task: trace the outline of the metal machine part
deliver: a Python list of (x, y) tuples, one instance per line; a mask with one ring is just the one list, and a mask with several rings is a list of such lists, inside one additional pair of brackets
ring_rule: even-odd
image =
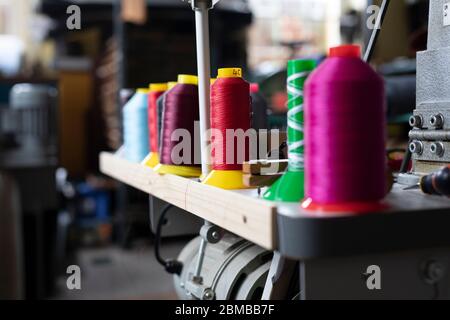
[(57, 161), (57, 127), (56, 123), (57, 103), (57, 90), (53, 87), (48, 85), (28, 84), (17, 84), (10, 90), (10, 100), (9, 107), (0, 109), (0, 165), (4, 167), (29, 167), (43, 164), (46, 165), (56, 165)]
[(400, 185), (405, 186), (409, 186), (417, 184), (420, 182), (420, 178), (419, 176), (406, 173), (401, 173), (397, 178), (397, 183)]
[(283, 256), (302, 261), (320, 259), (324, 257), (332, 257), (355, 256), (392, 252), (413, 251), (437, 247), (446, 248), (450, 247), (450, 233), (448, 233), (448, 226), (450, 222), (450, 201), (444, 197), (431, 197), (418, 190), (405, 191), (406, 187), (420, 182), (413, 174), (410, 181), (404, 181), (405, 185), (396, 184), (391, 192), (385, 200), (389, 208), (382, 213), (361, 215), (329, 214), (326, 219), (299, 209), (297, 204), (286, 204), (279, 206), (277, 218), (278, 250)]
[[(433, 249), (420, 250), (397, 253), (374, 254), (361, 256), (317, 259), (300, 262), (300, 268), (301, 300), (326, 300), (330, 299), (337, 300), (395, 300), (400, 299), (417, 300), (445, 300), (450, 298), (450, 276), (449, 272), (450, 258), (448, 248), (435, 248)], [(378, 280), (379, 287), (374, 286)]]
[(210, 50), (209, 27), (209, 12), (219, 0), (186, 0), (190, 4), (195, 13), (197, 62), (199, 82), (198, 84), (199, 92), (199, 107), (200, 121), (201, 143), (201, 150), (202, 175), (206, 177), (210, 171), (209, 160), (210, 150), (204, 133), (210, 129), (210, 125), (209, 121), (210, 117), (210, 83), (211, 73)]
[(197, 262), (194, 274), (192, 280), (197, 284), (203, 284), (203, 279), (201, 273), (203, 266), (207, 243), (213, 244), (217, 244), (222, 239), (223, 235), (223, 231), (218, 227), (205, 220), (203, 226), (200, 231), (201, 241), (197, 258)]
[[(293, 281), (295, 274), (296, 276), (295, 270), (297, 267), (297, 261), (284, 257), (279, 252), (275, 252), (272, 260), (271, 265), (264, 290), (262, 300), (284, 300), (292, 297), (289, 297), (289, 293), (293, 287)], [(296, 287), (297, 290), (294, 292), (298, 292), (298, 288)]]
[(56, 108), (57, 90), (51, 86), (31, 84), (17, 84), (11, 89), (10, 98), (10, 103), (12, 116), (9, 120), (13, 123), (9, 123), (17, 132), (20, 137), (21, 145), (27, 148), (32, 148), (36, 146), (43, 148), (55, 148), (56, 142)]
[(417, 94), (416, 109), (409, 122), (414, 129), (410, 132), (410, 138), (415, 141), (410, 146), (413, 150), (414, 172), (420, 174), (429, 173), (436, 168), (450, 163), (450, 77), (449, 73), (450, 67), (449, 63), (450, 59), (450, 26), (448, 17), (450, 4), (449, 0), (430, 0), (430, 7), (428, 41), (428, 49), (417, 54)]
[(191, 241), (182, 251), (178, 259), (184, 266), (182, 274), (174, 277), (175, 288), (180, 299), (195, 300), (260, 300), (262, 296), (271, 264), (273, 254), (247, 241), (232, 234), (226, 233), (218, 243), (209, 243), (205, 246), (201, 272), (201, 281), (196, 281), (195, 275), (198, 262), (199, 248), (202, 238), (198, 237)]

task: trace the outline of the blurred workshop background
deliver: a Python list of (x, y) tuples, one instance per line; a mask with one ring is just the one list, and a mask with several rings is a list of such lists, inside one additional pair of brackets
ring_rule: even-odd
[[(130, 92), (127, 88), (147, 87), (149, 83), (174, 80), (179, 73), (196, 74), (195, 28), (194, 17), (190, 6), (180, 0), (0, 0), (0, 298), (67, 299), (176, 299), (171, 278), (157, 263), (153, 255), (154, 236), (149, 227), (149, 200), (147, 196), (99, 174), (98, 156), (101, 151), (117, 151), (122, 143), (120, 111)], [(225, 66), (242, 66), (248, 79), (259, 84), (260, 94), (267, 102), (268, 110), (261, 116), (270, 128), (286, 128), (286, 62), (290, 59), (304, 57), (323, 58), (330, 46), (346, 43), (366, 44), (370, 31), (366, 25), (372, 14), (367, 7), (380, 2), (360, 0), (222, 0), (211, 15), (212, 70)], [(392, 166), (399, 166), (408, 141), (408, 120), (415, 106), (415, 52), (426, 49), (428, 0), (397, 0), (392, 2), (373, 60), (374, 67), (384, 76), (387, 87), (389, 138)], [(198, 229), (168, 231), (161, 247), (166, 256), (175, 256)], [(80, 265), (83, 278), (83, 290), (71, 291), (66, 287), (67, 269), (71, 265)]]

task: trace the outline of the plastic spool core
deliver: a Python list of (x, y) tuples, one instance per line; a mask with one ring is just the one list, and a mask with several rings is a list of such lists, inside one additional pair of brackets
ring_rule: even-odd
[(150, 90), (146, 88), (138, 88), (136, 92), (140, 94), (149, 94)]
[(168, 90), (170, 90), (174, 88), (174, 87), (179, 83), (174, 81), (172, 82), (168, 82)]
[(167, 91), (168, 87), (167, 83), (153, 83), (152, 85), (151, 83), (149, 87), (150, 91), (151, 92), (163, 92)]
[(342, 46), (341, 46), (330, 48), (329, 57), (337, 57), (356, 58), (361, 58), (361, 47), (357, 45), (344, 45)]
[(198, 77), (193, 75), (185, 75), (183, 74), (178, 76), (178, 83), (183, 84), (199, 85), (198, 84)]
[(218, 79), (225, 78), (242, 78), (242, 69), (240, 68), (223, 68), (218, 70)]

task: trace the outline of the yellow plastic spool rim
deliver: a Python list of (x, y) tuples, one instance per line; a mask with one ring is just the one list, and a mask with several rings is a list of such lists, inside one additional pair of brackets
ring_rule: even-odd
[(198, 84), (198, 77), (193, 75), (186, 75), (182, 74), (178, 76), (178, 83), (183, 84), (199, 85)]
[(142, 164), (146, 166), (151, 168), (155, 168), (159, 163), (159, 153), (153, 152), (151, 152), (142, 162)]
[(169, 82), (168, 85), (168, 90), (170, 90), (174, 88), (178, 83), (179, 82)]
[(244, 185), (243, 178), (243, 171), (230, 171), (214, 170), (205, 178), (201, 180), (203, 184), (227, 190), (233, 190), (252, 189)]
[(166, 165), (160, 164), (154, 168), (154, 171), (160, 174), (168, 174), (189, 178), (196, 178), (200, 177), (201, 173), (201, 168), (199, 167), (177, 166), (171, 165)]
[(162, 92), (167, 91), (168, 87), (167, 83), (154, 83), (150, 84), (149, 88), (151, 92)]
[(240, 68), (222, 68), (218, 70), (218, 78), (242, 78), (242, 69)]
[(217, 78), (213, 78), (210, 80), (210, 84), (213, 85), (217, 80)]
[(138, 88), (136, 92), (140, 94), (147, 94), (149, 93), (149, 89), (143, 88)]

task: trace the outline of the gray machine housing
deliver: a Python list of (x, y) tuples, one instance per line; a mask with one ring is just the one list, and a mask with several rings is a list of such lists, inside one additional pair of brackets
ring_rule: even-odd
[[(203, 223), (203, 221), (195, 216), (177, 207), (172, 207), (167, 213), (166, 218), (167, 222), (161, 232), (161, 237), (179, 237), (197, 235)], [(167, 203), (155, 197), (151, 196), (149, 197), (150, 213), (150, 224), (152, 232), (155, 234), (157, 233), (157, 225), (160, 218), (161, 214)]]
[(410, 133), (411, 142), (410, 149), (413, 155), (415, 173), (428, 173), (436, 170), (446, 164), (450, 163), (450, 0), (430, 0), (430, 10), (428, 40), (428, 49), (417, 54), (417, 94), (416, 109), (410, 123), (413, 129)]
[(202, 282), (196, 282), (194, 277), (199, 251), (198, 249), (201, 241), (200, 237), (194, 239), (185, 247), (178, 258), (179, 261), (183, 263), (183, 270), (181, 274), (174, 277), (174, 283), (178, 296), (183, 300), (260, 300), (265, 286), (270, 267), (273, 254), (241, 238), (226, 232), (221, 241), (215, 244), (207, 244), (204, 256), (204, 262), (201, 272), (202, 278)]

